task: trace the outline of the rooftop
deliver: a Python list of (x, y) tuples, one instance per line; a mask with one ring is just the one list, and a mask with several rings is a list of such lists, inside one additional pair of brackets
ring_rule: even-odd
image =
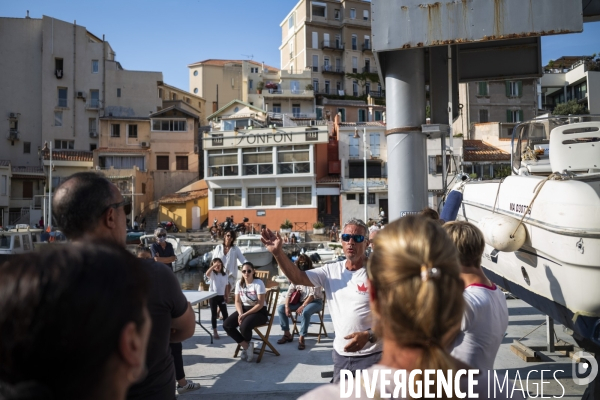
[(251, 64), (258, 66), (264, 66), (266, 69), (278, 71), (280, 69), (256, 61), (250, 60), (236, 60), (214, 59), (207, 59), (202, 61), (196, 62), (188, 65), (188, 67), (192, 67), (201, 65), (220, 66), (224, 66), (228, 64), (241, 64), (245, 61)]
[(463, 140), (463, 149), (464, 161), (468, 162), (489, 161), (510, 161), (510, 154), (503, 150), (493, 146), (481, 140)]
[(185, 203), (188, 201), (206, 197), (208, 196), (208, 189), (201, 189), (199, 190), (194, 190), (186, 192), (179, 192), (163, 196), (159, 201), (160, 204), (174, 204)]
[[(91, 151), (60, 150), (52, 150), (52, 157), (53, 161), (72, 161), (93, 162), (93, 152)], [(44, 152), (44, 160), (49, 160), (50, 156), (49, 150)]]

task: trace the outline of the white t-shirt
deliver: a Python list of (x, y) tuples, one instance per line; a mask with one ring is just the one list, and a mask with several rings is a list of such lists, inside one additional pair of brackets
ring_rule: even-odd
[(328, 301), (328, 306), (335, 332), (335, 337), (333, 346), (336, 352), (343, 356), (361, 356), (381, 352), (380, 342), (372, 343), (368, 342), (359, 352), (345, 352), (344, 348), (349, 341), (343, 337), (353, 333), (364, 331), (372, 327), (372, 319), (370, 310), (366, 268), (362, 268), (356, 271), (350, 271), (345, 268), (346, 260), (329, 264), (305, 272), (314, 286), (322, 286), (325, 290)]
[(213, 270), (210, 274), (210, 283), (209, 290), (215, 292), (221, 296), (225, 294), (225, 290), (228, 283), (228, 279), (227, 274), (225, 275), (218, 273)]
[(475, 368), (491, 370), (497, 353), (506, 331), (508, 324), (508, 311), (504, 293), (496, 286), (489, 287), (478, 284), (474, 284), (467, 287), (464, 291), (463, 296), (465, 300), (465, 310), (461, 326), (461, 331), (453, 344), (451, 353), (454, 357)]
[[(362, 383), (358, 385), (361, 391), (359, 396), (355, 393), (356, 385), (355, 381), (350, 398), (356, 398), (367, 399), (370, 394), (374, 395), (369, 398), (384, 398), (381, 392), (381, 383), (380, 376), (381, 370), (391, 371), (391, 374), (384, 375), (384, 378), (390, 381), (390, 384), (386, 385), (386, 394), (391, 395), (394, 393), (395, 385), (393, 377), (396, 370), (380, 364), (376, 364), (367, 369), (369, 382), (368, 386), (371, 387), (373, 372), (379, 370), (376, 382), (374, 393), (367, 393), (365, 383), (361, 374)], [(474, 376), (477, 385), (473, 385), (473, 392), (478, 395), (478, 399), (484, 399), (493, 398), (499, 400), (509, 399), (508, 392), (510, 385), (505, 384), (503, 393), (498, 387), (494, 397), (488, 397), (488, 386), (492, 387), (494, 377), (493, 372), (488, 380), (488, 371), (481, 369), (479, 374)], [(327, 384), (318, 387), (298, 398), (299, 400), (341, 399), (340, 384)], [(468, 377), (466, 374), (461, 376), (460, 385), (462, 393), (468, 394)], [(396, 398), (411, 398), (407, 387), (407, 397), (393, 397)], [(407, 377), (411, 373), (407, 371)], [(519, 398), (518, 394), (513, 398)], [(503, 377), (505, 374), (498, 374)], [(422, 395), (426, 394), (423, 390)], [(399, 396), (402, 396), (400, 391)]]
[(224, 254), (224, 249), (222, 244), (216, 246), (212, 253), (212, 258), (219, 258), (222, 260), (224, 268), (226, 273), (229, 277), (229, 282), (232, 286), (237, 279), (238, 274), (238, 270), (237, 266), (246, 262), (247, 261), (243, 254), (238, 246), (232, 246), (229, 250), (227, 254)]
[[(264, 283), (259, 279), (255, 278), (252, 283), (248, 284), (244, 287), (240, 286), (241, 281), (237, 281), (235, 289), (235, 295), (239, 294), (243, 305), (248, 307), (252, 307), (258, 303), (258, 294), (266, 294), (266, 289)], [(264, 306), (266, 306), (266, 302), (265, 300)]]

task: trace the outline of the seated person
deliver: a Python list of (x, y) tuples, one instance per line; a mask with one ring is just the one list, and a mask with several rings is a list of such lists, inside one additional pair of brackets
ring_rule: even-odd
[[(282, 344), (293, 341), (293, 335), (290, 333), (288, 317), (291, 317), (291, 312), (295, 311), (298, 318), (301, 324), (298, 349), (305, 350), (305, 343), (304, 339), (307, 334), (311, 316), (321, 310), (323, 306), (323, 287), (310, 287), (291, 283), (284, 304), (279, 305), (277, 310), (279, 315), (281, 328), (284, 332), (284, 336), (276, 342)], [(312, 260), (305, 254), (300, 254), (295, 263), (298, 268), (302, 271), (313, 269)], [(299, 301), (295, 304), (290, 304), (290, 300), (295, 290), (300, 293)]]
[(93, 242), (92, 244), (72, 243), (67, 246), (49, 246), (42, 252), (34, 252), (12, 257), (0, 266), (0, 292), (4, 294), (0, 298), (0, 356), (3, 365), (0, 369), (0, 398), (78, 400), (83, 399), (124, 400), (131, 385), (144, 376), (146, 369), (146, 351), (150, 337), (151, 321), (147, 306), (148, 296), (148, 279), (141, 262), (123, 248), (109, 246)]
[(335, 222), (334, 222), (329, 233), (329, 240), (332, 241), (337, 241), (338, 235), (338, 228)]
[(245, 361), (251, 362), (254, 354), (254, 343), (250, 341), (252, 337), (252, 332), (254, 327), (262, 325), (266, 323), (268, 319), (268, 314), (266, 302), (266, 289), (264, 283), (255, 277), (255, 268), (251, 262), (246, 261), (242, 266), (242, 278), (236, 283), (235, 292), (235, 302), (236, 312), (232, 313), (223, 323), (223, 327), (227, 334), (235, 340), (243, 349), (241, 353), (240, 358)]
[(297, 239), (295, 234), (293, 233), (292, 233), (290, 238), (290, 242), (291, 244), (295, 244), (297, 243)]

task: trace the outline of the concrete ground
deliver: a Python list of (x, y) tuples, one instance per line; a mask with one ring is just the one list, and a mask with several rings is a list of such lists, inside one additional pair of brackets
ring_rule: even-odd
[[(233, 358), (236, 345), (222, 330), (220, 320), (218, 324), (221, 338), (210, 345), (210, 337), (198, 326), (195, 335), (184, 343), (184, 350), (183, 354), (186, 377), (202, 385), (201, 390), (181, 395), (180, 399), (234, 399), (238, 400), (253, 399), (295, 399), (306, 392), (330, 380), (321, 378), (321, 372), (333, 370), (331, 356), (333, 332), (330, 316), (326, 313), (326, 327), (330, 338), (323, 338), (320, 344), (316, 344), (316, 338), (310, 337), (306, 340), (307, 348), (303, 351), (297, 350), (297, 336), (294, 342), (281, 345), (275, 343), (282, 333), (276, 316), (271, 333), (271, 341), (282, 355), (278, 357), (266, 352), (260, 363), (249, 363)], [(512, 380), (519, 371), (523, 389), (528, 390), (531, 397), (541, 396), (540, 389), (541, 370), (548, 370), (552, 372), (544, 372), (543, 395), (561, 397), (563, 390), (553, 377), (554, 372), (564, 388), (564, 399), (581, 399), (585, 387), (575, 385), (571, 379), (571, 360), (564, 356), (545, 353), (549, 357), (543, 362), (527, 363), (515, 355), (510, 349), (513, 340), (521, 338), (545, 320), (544, 316), (521, 300), (508, 300), (510, 318), (507, 334), (497, 356), (494, 366), (496, 373), (503, 377), (507, 370)], [(541, 326), (521, 342), (527, 345), (545, 345), (546, 340), (545, 326)], [(203, 308), (201, 312), (202, 322), (206, 327), (210, 327), (210, 310)], [(555, 329), (559, 338), (574, 343), (571, 337), (563, 333), (562, 326), (556, 324)], [(523, 398), (521, 391), (515, 391), (513, 398)], [(313, 325), (308, 332), (314, 332), (317, 326)], [(229, 311), (234, 312), (233, 306), (229, 306)], [(528, 386), (526, 378), (530, 370)], [(521, 389), (521, 384), (516, 384), (517, 389)]]

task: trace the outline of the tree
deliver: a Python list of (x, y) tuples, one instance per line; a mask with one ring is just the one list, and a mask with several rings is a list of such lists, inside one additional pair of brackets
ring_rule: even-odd
[(378, 74), (374, 73), (364, 72), (362, 73), (346, 73), (345, 76), (350, 79), (355, 80), (356, 80), (363, 89), (363, 92), (366, 86), (367, 81), (369, 81), (373, 83), (377, 83), (379, 82), (379, 78)]
[(571, 100), (566, 103), (557, 104), (552, 113), (554, 115), (568, 115), (589, 114), (589, 112), (586, 108), (584, 104), (580, 104), (575, 100)]

